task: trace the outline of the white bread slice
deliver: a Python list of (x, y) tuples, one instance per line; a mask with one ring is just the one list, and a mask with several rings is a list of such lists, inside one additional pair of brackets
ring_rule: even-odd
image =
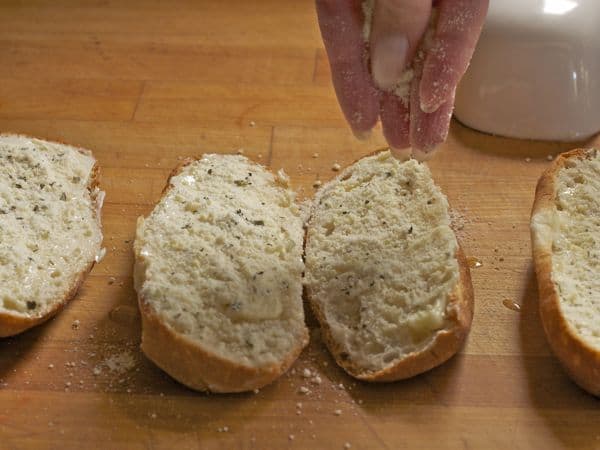
[(539, 289), (540, 313), (545, 333), (553, 351), (574, 381), (590, 393), (600, 397), (600, 149), (576, 149), (560, 155), (540, 178), (536, 191), (531, 220), (532, 248)]
[(102, 236), (100, 218), (100, 210), (104, 192), (98, 190), (98, 167), (91, 153), (83, 149), (22, 136), (2, 134), (0, 138), (0, 337), (15, 335), (47, 320), (61, 310), (75, 294), (101, 252)]
[(308, 224), (305, 252), (307, 293), (312, 307), (320, 323), (326, 344), (340, 366), (356, 378), (368, 381), (391, 381), (410, 377), (439, 365), (458, 351), (468, 333), (473, 315), (473, 295), (469, 271), (462, 251), (451, 228), (447, 200), (432, 180), (428, 167), (413, 160), (399, 162), (387, 150), (359, 160), (322, 188), (317, 194)]
[(241, 156), (206, 154), (200, 160), (187, 162), (174, 171), (160, 201), (148, 217), (139, 219), (135, 244), (135, 283), (142, 315), (142, 350), (151, 360), (177, 380), (193, 389), (217, 392), (240, 392), (259, 388), (271, 382), (288, 369), (308, 342), (302, 302), (302, 275), (304, 268), (302, 253), (304, 231), (300, 211), (283, 172), (275, 177), (261, 166)]

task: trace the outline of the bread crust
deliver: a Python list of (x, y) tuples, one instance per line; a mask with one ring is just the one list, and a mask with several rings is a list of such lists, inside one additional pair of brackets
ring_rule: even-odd
[[(418, 352), (413, 353), (401, 359), (394, 364), (378, 371), (366, 371), (356, 365), (348, 358), (343, 357), (344, 351), (332, 337), (332, 332), (315, 294), (311, 290), (309, 286), (305, 286), (305, 290), (311, 309), (318, 320), (321, 328), (323, 340), (339, 366), (352, 376), (363, 381), (374, 382), (389, 382), (409, 378), (429, 370), (445, 362), (458, 352), (469, 333), (474, 312), (474, 296), (469, 267), (461, 246), (457, 238), (457, 248), (455, 256), (459, 266), (459, 278), (455, 287), (448, 297), (446, 326), (441, 330), (437, 331), (435, 336), (427, 347)], [(348, 167), (363, 158), (369, 157), (388, 150), (387, 148), (380, 148), (352, 162)], [(345, 173), (341, 173), (331, 181), (342, 179)], [(315, 197), (314, 205), (319, 203), (320, 191)], [(308, 236), (308, 231), (305, 238), (305, 249), (307, 244)]]
[[(28, 316), (4, 312), (0, 314), (0, 337), (7, 337), (16, 335), (47, 321), (59, 313), (76, 295), (88, 274), (96, 263), (95, 259), (92, 259), (84, 269), (79, 272), (61, 299), (55, 303), (53, 307), (40, 316)], [(96, 160), (92, 169), (90, 179), (87, 188), (91, 195), (95, 188), (99, 187), (100, 177), (100, 168)], [(101, 200), (96, 196), (92, 196), (94, 203), (95, 217), (101, 230)], [(75, 148), (81, 153), (87, 156), (93, 157), (93, 153), (88, 149), (80, 148), (66, 143), (44, 140), (47, 142), (65, 145)], [(12, 135), (29, 139), (40, 139), (24, 135), (8, 133), (1, 133), (0, 136)]]
[(562, 169), (569, 158), (586, 158), (590, 156), (589, 150), (579, 148), (564, 153), (558, 156), (550, 167), (543, 173), (538, 182), (531, 217), (532, 221), (531, 234), (533, 256), (539, 291), (539, 309), (544, 330), (548, 341), (554, 353), (572, 379), (581, 387), (595, 396), (600, 396), (600, 350), (594, 348), (580, 338), (569, 324), (561, 310), (559, 294), (556, 286), (552, 280), (552, 239), (548, 239), (533, 226), (534, 218), (540, 214), (552, 214), (556, 209), (556, 190), (555, 181), (558, 171)]
[[(251, 367), (223, 358), (194, 341), (176, 332), (159, 318), (153, 309), (139, 293), (145, 271), (145, 266), (136, 246), (135, 251), (134, 277), (142, 321), (142, 336), (141, 349), (148, 358), (177, 381), (194, 390), (218, 393), (236, 393), (258, 389), (272, 382), (290, 368), (309, 341), (308, 329), (304, 326), (297, 340), (297, 345), (287, 354), (285, 359), (263, 367)], [(178, 174), (188, 165), (196, 160), (188, 157), (172, 171), (161, 195), (160, 202), (172, 187), (171, 179)]]

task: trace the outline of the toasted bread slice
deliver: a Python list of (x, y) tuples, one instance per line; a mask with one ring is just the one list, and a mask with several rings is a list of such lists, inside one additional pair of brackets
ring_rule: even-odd
[(412, 160), (402, 163), (385, 150), (359, 160), (322, 188), (317, 194), (308, 224), (305, 251), (307, 293), (312, 307), (320, 323), (326, 344), (340, 366), (356, 378), (368, 381), (392, 381), (413, 376), (439, 365), (456, 353), (468, 334), (473, 314), (473, 294), (469, 271), (463, 254), (451, 227), (447, 200), (433, 181), (427, 166)]
[(103, 193), (98, 188), (98, 166), (90, 151), (65, 145), (21, 136), (3, 134), (0, 138), (0, 337), (15, 335), (47, 320), (59, 312), (76, 293), (83, 280), (101, 254), (102, 237), (100, 215)]
[(176, 170), (170, 179), (161, 199), (149, 216), (138, 221), (135, 245), (135, 283), (142, 315), (142, 350), (151, 360), (177, 380), (193, 389), (217, 392), (238, 392), (256, 389), (270, 383), (290, 367), (308, 341), (302, 302), (302, 276), (304, 265), (302, 260), (303, 226), (300, 211), (283, 173), (275, 177), (261, 166), (241, 156), (207, 154), (197, 161), (188, 161)]
[(541, 177), (537, 186), (531, 220), (532, 247), (539, 289), (539, 307), (544, 330), (553, 351), (574, 381), (583, 388), (596, 396), (600, 395), (600, 172), (600, 149), (576, 149), (559, 156)]

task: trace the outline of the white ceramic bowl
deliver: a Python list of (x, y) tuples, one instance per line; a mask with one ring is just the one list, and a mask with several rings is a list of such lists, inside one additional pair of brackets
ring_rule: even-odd
[(485, 132), (517, 138), (566, 141), (584, 139), (600, 131), (600, 0), (490, 0), (488, 16), (470, 66), (457, 91), (455, 114), (458, 120), (471, 127)]

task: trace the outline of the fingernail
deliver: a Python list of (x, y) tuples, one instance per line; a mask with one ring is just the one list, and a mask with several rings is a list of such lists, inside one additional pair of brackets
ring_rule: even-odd
[(402, 35), (389, 35), (374, 42), (371, 52), (372, 74), (375, 82), (379, 88), (386, 90), (393, 88), (399, 79), (404, 69), (408, 50), (408, 41), (406, 36)]
[(413, 149), (413, 156), (416, 160), (421, 161), (426, 161), (430, 159), (436, 152), (438, 147), (434, 147), (431, 149), (427, 150), (423, 150), (416, 148)]
[(393, 156), (397, 159), (401, 161), (405, 161), (411, 158), (412, 154), (412, 150), (409, 146), (409, 148), (398, 149), (390, 146), (390, 150)]

